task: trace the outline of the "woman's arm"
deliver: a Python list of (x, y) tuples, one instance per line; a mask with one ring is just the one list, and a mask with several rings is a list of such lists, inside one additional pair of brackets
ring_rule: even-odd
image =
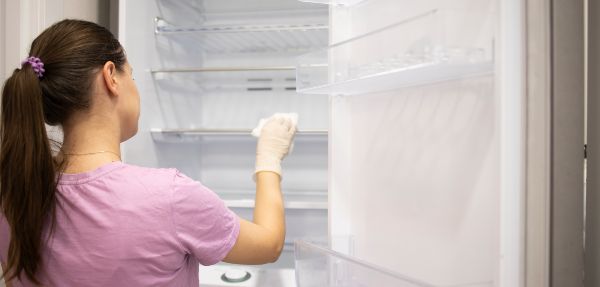
[(283, 247), (285, 236), (285, 228), (284, 211), (282, 197), (280, 190), (280, 179), (279, 175), (273, 172), (264, 171), (256, 174), (257, 190), (256, 196), (253, 222), (248, 221), (240, 218), (240, 231), (235, 245), (225, 258), (224, 262), (243, 264), (262, 264), (277, 261)]
[(295, 133), (296, 129), (291, 120), (283, 118), (277, 118), (269, 121), (263, 128), (257, 147), (256, 172), (256, 193), (254, 217), (252, 222), (240, 218), (240, 231), (235, 245), (225, 258), (224, 262), (243, 264), (262, 264), (276, 261), (281, 253), (285, 238), (285, 217), (280, 184), (281, 176), (281, 161), (287, 154)]

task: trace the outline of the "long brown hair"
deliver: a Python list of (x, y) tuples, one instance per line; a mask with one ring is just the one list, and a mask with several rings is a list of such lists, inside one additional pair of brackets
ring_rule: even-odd
[(63, 20), (53, 25), (40, 34), (32, 43), (29, 55), (40, 58), (44, 65), (45, 72), (39, 78), (29, 62), (14, 71), (3, 87), (1, 103), (0, 128), (0, 206), (2, 213), (10, 227), (10, 242), (3, 277), (7, 280), (19, 278), (23, 272), (34, 283), (41, 284), (37, 275), (41, 268), (43, 244), (47, 238), (43, 238), (44, 228), (51, 228), (54, 223), (54, 213), (57, 202), (56, 192), (58, 179), (62, 170), (61, 165), (53, 157), (45, 125), (62, 125), (74, 111), (87, 109), (91, 103), (90, 91), (94, 81), (94, 76), (108, 60), (114, 62), (118, 70), (122, 71), (126, 58), (122, 46), (108, 30), (94, 23), (76, 20)]

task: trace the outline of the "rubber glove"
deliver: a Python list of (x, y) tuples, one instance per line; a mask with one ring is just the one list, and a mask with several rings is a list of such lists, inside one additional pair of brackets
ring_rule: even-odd
[(281, 162), (288, 153), (296, 131), (296, 126), (290, 118), (282, 117), (273, 117), (267, 121), (263, 127), (257, 144), (256, 157), (255, 174), (261, 171), (269, 171), (277, 173), (281, 177), (282, 173), (281, 168)]

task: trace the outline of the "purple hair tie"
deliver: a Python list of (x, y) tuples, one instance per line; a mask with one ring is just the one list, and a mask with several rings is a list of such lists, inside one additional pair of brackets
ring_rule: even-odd
[(27, 63), (29, 63), (36, 74), (38, 78), (42, 78), (45, 71), (44, 67), (44, 63), (38, 58), (33, 56), (28, 58), (22, 62), (22, 66), (26, 64)]

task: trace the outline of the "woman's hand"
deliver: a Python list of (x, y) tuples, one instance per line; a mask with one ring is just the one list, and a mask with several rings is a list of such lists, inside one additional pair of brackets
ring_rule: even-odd
[(288, 153), (296, 131), (296, 127), (290, 118), (282, 117), (277, 117), (269, 120), (262, 129), (261, 134), (258, 140), (256, 155), (256, 164), (255, 173), (263, 171), (269, 171), (274, 172), (281, 176), (281, 162)]

